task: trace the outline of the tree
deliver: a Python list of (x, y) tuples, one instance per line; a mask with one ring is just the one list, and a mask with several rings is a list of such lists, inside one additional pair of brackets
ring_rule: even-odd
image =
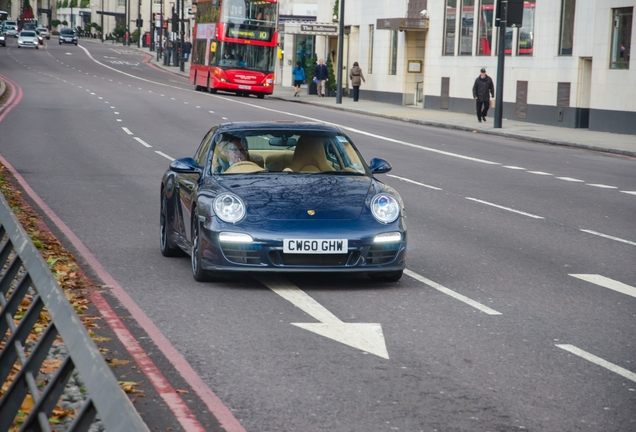
[(336, 78), (334, 72), (334, 67), (333, 62), (331, 58), (331, 55), (328, 55), (327, 58), (328, 80), (326, 84), (326, 87), (330, 89), (335, 91), (337, 86)]
[(86, 8), (90, 7), (90, 0), (81, 0), (80, 5), (81, 8)]
[(336, 23), (339, 22), (339, 0), (336, 0), (333, 9), (333, 15), (332, 22)]
[(51, 20), (50, 24), (52, 28), (54, 28), (58, 26), (63, 23), (60, 20), (56, 19), (52, 20)]

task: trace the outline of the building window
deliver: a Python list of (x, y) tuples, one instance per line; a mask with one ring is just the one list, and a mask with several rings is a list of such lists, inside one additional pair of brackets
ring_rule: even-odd
[(474, 26), (475, 8), (475, 0), (462, 0), (460, 28), (461, 35), (460, 40), (459, 55), (472, 55), (473, 30)]
[(374, 35), (374, 25), (369, 25), (369, 38), (368, 59), (368, 74), (372, 74), (373, 72), (373, 57)]
[(398, 40), (398, 31), (394, 29), (391, 33), (391, 39), (390, 62), (390, 69), (389, 71), (390, 75), (397, 75), (397, 62)]
[(163, 0), (153, 0), (153, 4), (156, 4), (161, 5)]
[(126, 5), (126, 0), (118, 0), (118, 6), (120, 6), (125, 7)]
[(610, 69), (629, 69), (629, 62), (631, 46), (631, 35), (633, 11), (633, 7), (627, 8), (617, 8), (612, 10), (613, 14), (613, 19), (612, 23), (613, 27), (612, 32), (611, 58)]
[(572, 56), (573, 41), (574, 21), (576, 0), (562, 0), (561, 21), (559, 51), (559, 55), (564, 56)]
[(456, 12), (457, 0), (446, 0), (446, 14), (444, 34), (444, 46), (443, 55), (451, 55), (451, 56), (455, 54), (455, 38), (456, 16)]
[(477, 51), (478, 55), (491, 55), (493, 46), (493, 36), (494, 6), (495, 0), (482, 0), (479, 15), (478, 46)]
[(525, 0), (523, 10), (523, 20), (522, 25), (518, 32), (518, 36), (517, 55), (522, 56), (533, 55), (533, 48), (535, 36), (534, 35), (535, 7), (536, 0)]

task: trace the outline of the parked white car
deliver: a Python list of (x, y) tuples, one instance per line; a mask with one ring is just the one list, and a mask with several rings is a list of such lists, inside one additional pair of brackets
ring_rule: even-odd
[(37, 33), (33, 30), (25, 30), (21, 31), (18, 37), (18, 48), (27, 47), (34, 47), (39, 50), (39, 41)]

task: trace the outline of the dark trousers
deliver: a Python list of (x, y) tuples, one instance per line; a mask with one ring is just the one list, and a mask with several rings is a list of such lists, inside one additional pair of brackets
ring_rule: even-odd
[(483, 101), (485, 102), (480, 101), (476, 101), (476, 110), (478, 119), (481, 121), (482, 118), (486, 117), (490, 106), (490, 101)]
[(359, 97), (359, 86), (353, 86), (353, 101), (356, 102), (358, 101)]

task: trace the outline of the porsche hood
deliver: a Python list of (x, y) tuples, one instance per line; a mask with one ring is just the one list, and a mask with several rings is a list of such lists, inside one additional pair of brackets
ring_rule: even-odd
[(277, 175), (225, 176), (219, 179), (219, 184), (242, 198), (248, 206), (265, 219), (274, 220), (350, 220), (357, 219), (364, 208), (366, 199), (370, 189), (372, 180), (366, 176), (349, 176), (324, 174), (306, 175), (283, 174)]

